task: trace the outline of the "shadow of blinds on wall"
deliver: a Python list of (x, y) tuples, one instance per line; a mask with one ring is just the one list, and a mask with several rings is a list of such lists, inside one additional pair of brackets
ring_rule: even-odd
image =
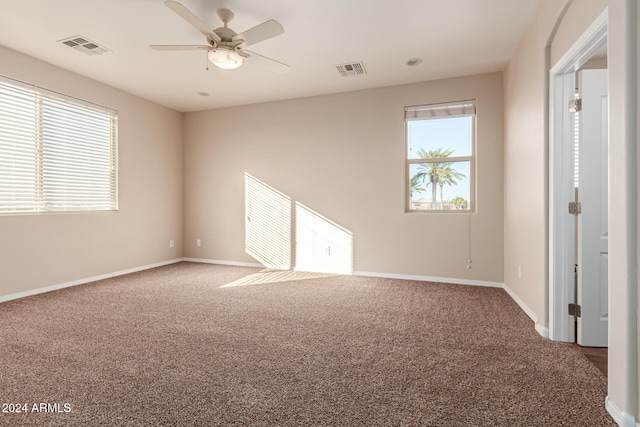
[(275, 269), (286, 270), (291, 268), (291, 199), (287, 196), (249, 174), (245, 174), (245, 252), (267, 267)]
[(351, 274), (353, 270), (353, 249), (354, 241), (352, 232), (316, 212), (307, 206), (293, 200), (288, 196), (249, 174), (245, 172), (245, 252), (270, 269), (286, 270), (293, 269), (300, 271), (339, 274)]
[(353, 270), (353, 234), (348, 230), (300, 203), (295, 202), (296, 232), (296, 269), (304, 271), (312, 271), (342, 274), (351, 274)]

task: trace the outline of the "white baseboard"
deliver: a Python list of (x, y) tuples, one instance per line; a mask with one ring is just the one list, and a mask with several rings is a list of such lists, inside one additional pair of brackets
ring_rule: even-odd
[(548, 327), (544, 327), (542, 326), (537, 322), (535, 322), (535, 330), (544, 338), (549, 339), (549, 331)]
[(621, 427), (640, 427), (640, 423), (636, 420), (634, 416), (625, 412), (620, 410), (611, 399), (608, 395), (605, 400), (605, 406), (608, 412), (616, 423)]
[(97, 281), (128, 274), (163, 266), (172, 264), (183, 261), (182, 257), (161, 262), (133, 268), (91, 277), (81, 279), (31, 290), (3, 296), (0, 296), (0, 303), (17, 299), (44, 293)]
[(533, 321), (538, 334), (545, 338), (549, 339), (549, 329), (540, 325), (536, 314), (524, 302), (516, 293), (503, 283), (462, 279), (456, 279), (439, 277), (392, 274), (364, 272), (353, 272), (354, 275), (389, 278), (395, 278), (409, 280), (427, 281), (445, 283), (477, 286), (492, 287), (505, 289), (508, 294), (518, 305)]
[[(349, 274), (361, 276), (387, 278), (391, 278), (409, 280), (437, 282), (454, 284), (480, 286), (502, 288), (504, 284), (496, 282), (482, 281), (463, 279), (457, 279), (429, 276), (407, 275), (374, 272), (354, 271), (352, 273), (342, 272), (337, 272), (334, 274)], [(228, 261), (196, 258), (182, 258), (183, 261), (202, 263), (227, 265), (248, 267), (269, 268), (259, 263), (252, 263)], [(283, 270), (292, 270), (299, 271), (294, 268), (283, 268)]]
[(266, 268), (263, 264), (257, 263), (238, 262), (232, 261), (217, 260), (196, 258), (182, 258), (181, 261), (198, 263), (215, 264), (235, 266), (245, 267)]
[(453, 284), (477, 286), (503, 288), (503, 283), (483, 281), (464, 279), (460, 279), (439, 277), (414, 275), (407, 275), (386, 273), (374, 272), (354, 271), (352, 275), (361, 276), (387, 278), (409, 280), (424, 281)]
[(549, 331), (548, 327), (544, 327), (538, 322), (538, 318), (534, 311), (508, 286), (504, 283), (503, 288), (509, 295), (520, 307), (535, 324), (535, 329), (541, 336), (545, 338), (549, 338)]

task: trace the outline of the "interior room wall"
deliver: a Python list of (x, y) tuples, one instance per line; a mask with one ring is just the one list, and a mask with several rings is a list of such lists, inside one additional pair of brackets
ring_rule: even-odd
[(574, 1), (568, 7), (558, 23), (557, 28), (550, 45), (550, 65), (557, 63), (565, 53), (586, 30), (589, 26), (608, 5), (609, 0), (593, 0), (588, 2)]
[[(0, 217), (0, 298), (110, 273), (162, 262), (182, 257), (182, 115), (176, 112), (6, 48), (0, 46), (0, 75), (118, 110), (119, 142), (119, 213), (6, 215)], [(168, 248), (171, 238), (175, 244), (174, 248)]]
[(610, 173), (609, 180), (609, 357), (609, 394), (608, 407), (621, 414), (623, 426), (638, 423), (639, 411), (638, 375), (639, 369), (638, 348), (638, 167), (640, 162), (638, 158), (638, 81), (640, 77), (638, 70), (638, 28), (639, 20), (637, 0), (609, 0), (608, 5), (609, 112), (610, 127), (609, 140)]
[[(505, 216), (504, 223), (505, 247), (504, 276), (505, 284), (536, 313), (541, 325), (548, 326), (548, 226), (547, 219), (548, 177), (548, 74), (551, 67), (578, 39), (602, 11), (608, 6), (608, 60), (610, 84), (610, 182), (609, 207), (610, 211), (609, 268), (609, 363), (607, 407), (621, 425), (635, 425), (638, 415), (638, 391), (637, 244), (638, 240), (637, 179), (638, 160), (637, 156), (638, 40), (638, 6), (635, 0), (598, 0), (593, 2), (541, 0), (538, 16), (505, 70)], [(517, 278), (517, 268), (522, 262), (526, 262), (521, 280)]]
[(548, 327), (547, 233), (548, 199), (547, 134), (548, 66), (546, 50), (552, 32), (566, 1), (543, 2), (539, 6), (538, 14), (505, 70), (505, 106), (504, 189), (505, 201), (504, 224), (504, 283), (532, 310), (534, 319), (544, 328)]
[[(353, 268), (356, 272), (392, 275), (438, 277), (473, 281), (503, 283), (503, 233), (502, 72), (437, 81), (185, 114), (185, 257), (243, 263), (261, 263), (260, 259), (245, 252), (245, 178), (247, 173), (285, 202), (266, 222), (285, 228), (268, 236), (271, 245), (281, 245), (291, 261), (289, 267), (295, 267), (296, 231), (295, 207), (297, 203), (336, 225), (352, 239)], [(477, 212), (472, 214), (405, 213), (404, 106), (477, 98)], [(290, 203), (292, 207), (292, 228), (281, 223)], [(470, 251), (472, 269), (467, 269)]]
[[(505, 285), (514, 291), (536, 314), (541, 326), (548, 327), (548, 111), (548, 75), (550, 67), (564, 54), (607, 5), (605, 0), (595, 2), (547, 1), (541, 2), (538, 15), (505, 70), (505, 254), (504, 271)], [(521, 267), (522, 277), (518, 278), (518, 267)]]

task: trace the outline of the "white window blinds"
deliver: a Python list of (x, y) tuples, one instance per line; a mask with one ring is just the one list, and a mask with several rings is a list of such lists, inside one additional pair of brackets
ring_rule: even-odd
[(117, 113), (113, 110), (68, 97), (6, 78), (0, 77), (0, 214), (75, 211), (117, 211)]
[(405, 107), (405, 118), (407, 121), (414, 120), (420, 120), (431, 119), (463, 117), (470, 116), (474, 116), (476, 112), (475, 101), (473, 100), (469, 100), (467, 101), (462, 101), (446, 103), (426, 105), (421, 106)]

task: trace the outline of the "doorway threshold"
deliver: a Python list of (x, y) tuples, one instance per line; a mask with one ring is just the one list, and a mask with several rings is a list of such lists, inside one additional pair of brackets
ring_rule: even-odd
[(587, 358), (590, 361), (606, 376), (608, 377), (608, 347), (584, 347), (577, 344), (574, 344), (576, 348), (584, 354)]

